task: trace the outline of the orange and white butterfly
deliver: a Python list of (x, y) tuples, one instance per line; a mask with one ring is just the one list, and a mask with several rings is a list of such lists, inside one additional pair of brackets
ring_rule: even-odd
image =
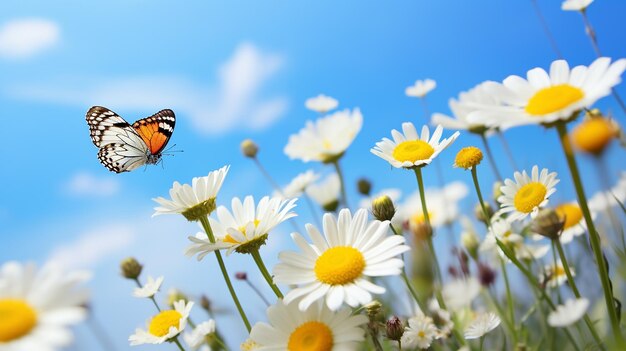
[(90, 135), (95, 146), (99, 148), (98, 159), (110, 171), (118, 173), (131, 171), (144, 165), (159, 163), (163, 152), (173, 132), (175, 124), (175, 115), (173, 111), (168, 109), (162, 110), (155, 114), (137, 121), (131, 125), (113, 111), (101, 106), (94, 106), (86, 113), (86, 120), (90, 129)]

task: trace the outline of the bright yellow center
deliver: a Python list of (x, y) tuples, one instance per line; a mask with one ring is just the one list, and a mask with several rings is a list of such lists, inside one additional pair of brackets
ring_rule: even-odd
[(178, 311), (172, 310), (168, 310), (159, 313), (150, 321), (148, 332), (153, 335), (159, 337), (166, 335), (169, 331), (171, 327), (179, 328), (180, 321), (182, 316)]
[[(425, 223), (425, 217), (423, 211), (420, 210), (420, 211), (414, 214), (410, 219), (414, 224), (420, 224)], [(430, 211), (428, 211), (428, 216), (430, 221), (432, 221), (434, 217), (433, 213)]]
[(0, 343), (12, 341), (20, 338), (28, 334), (37, 324), (37, 315), (34, 309), (24, 301), (20, 299), (0, 299)]
[(426, 142), (421, 140), (412, 140), (410, 141), (404, 141), (397, 145), (393, 151), (393, 157), (398, 161), (403, 162), (408, 161), (413, 163), (421, 160), (425, 160), (431, 157), (435, 150), (434, 151), (433, 147)]
[(559, 217), (565, 221), (564, 225), (564, 229), (567, 229), (576, 225), (582, 220), (583, 216), (582, 212), (579, 206), (576, 204), (567, 203), (569, 204), (562, 204), (556, 207), (555, 211)]
[(553, 272), (554, 278), (560, 277), (565, 275), (566, 273), (563, 267), (561, 266), (556, 266), (554, 267), (553, 268)]
[(332, 350), (334, 341), (332, 333), (329, 327), (323, 323), (315, 321), (310, 321), (301, 325), (292, 332), (289, 338), (287, 349), (290, 351), (328, 351)]
[(544, 201), (547, 191), (546, 187), (542, 183), (536, 182), (531, 182), (521, 187), (516, 194), (514, 200), (514, 205), (516, 209), (520, 212), (525, 213), (529, 213), (540, 204)]
[(344, 285), (352, 282), (358, 278), (362, 273), (365, 267), (365, 260), (362, 253), (358, 250), (352, 247), (342, 246), (327, 249), (317, 260), (314, 269), (317, 279), (323, 283), (331, 285)]
[(601, 153), (611, 141), (617, 135), (615, 126), (608, 120), (603, 118), (592, 118), (585, 121), (573, 130), (572, 135), (572, 139), (575, 146), (579, 149), (588, 153), (597, 154)]
[(584, 97), (584, 92), (579, 88), (566, 84), (560, 84), (541, 89), (534, 94), (529, 100), (524, 110), (530, 115), (539, 116), (559, 111), (580, 100)]
[(457, 154), (455, 160), (455, 166), (460, 168), (469, 169), (477, 165), (482, 161), (483, 157), (482, 151), (476, 147), (470, 146), (471, 147), (466, 147), (460, 150)]
[(421, 338), (425, 338), (426, 336), (425, 332), (423, 330), (419, 330), (421, 331), (418, 331), (418, 336)]

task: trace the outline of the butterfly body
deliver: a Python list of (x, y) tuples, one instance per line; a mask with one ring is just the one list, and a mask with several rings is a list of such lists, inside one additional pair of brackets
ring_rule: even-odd
[(103, 165), (112, 172), (120, 173), (131, 171), (143, 165), (157, 164), (161, 161), (162, 153), (168, 142), (173, 132), (175, 124), (175, 115), (173, 111), (168, 109), (162, 110), (151, 116), (139, 120), (131, 125), (113, 111), (101, 106), (94, 106), (86, 113), (86, 119), (89, 126), (91, 139), (95, 146), (99, 148), (98, 158)]

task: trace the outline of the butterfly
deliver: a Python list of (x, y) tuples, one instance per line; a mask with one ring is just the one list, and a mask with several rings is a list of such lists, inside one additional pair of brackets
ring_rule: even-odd
[(94, 106), (87, 111), (86, 120), (90, 130), (90, 135), (95, 146), (99, 148), (98, 157), (99, 161), (109, 170), (116, 173), (128, 172), (144, 165), (160, 163), (163, 151), (173, 132), (175, 125), (175, 113), (169, 109), (164, 109), (153, 115), (139, 120), (131, 125), (116, 113), (104, 107)]

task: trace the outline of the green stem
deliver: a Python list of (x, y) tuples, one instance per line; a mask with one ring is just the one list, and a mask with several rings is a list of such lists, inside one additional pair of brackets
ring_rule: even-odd
[(499, 171), (490, 147), (488, 143), (487, 139), (484, 133), (480, 135), (481, 139), (485, 148), (489, 161), (489, 162), (496, 177), (500, 182), (503, 182), (503, 179)]
[(502, 131), (498, 129), (496, 132), (502, 144), (510, 163), (514, 170), (519, 170), (512, 153), (509, 145)]
[(517, 330), (513, 300), (510, 287), (506, 265), (503, 259), (499, 259), (501, 265), (501, 269), (503, 274), (505, 285), (507, 300), (507, 304), (512, 325), (513, 338), (514, 344), (517, 344), (518, 340)]
[(341, 197), (342, 203), (345, 208), (349, 208), (347, 200), (346, 192), (345, 183), (343, 175), (341, 168), (339, 164), (339, 160), (338, 159), (333, 162), (332, 162), (335, 168), (337, 175), (339, 176), (341, 188)]
[(481, 336), (480, 339), (480, 351), (483, 351), (484, 341), (484, 336)]
[(614, 303), (613, 293), (611, 284), (601, 247), (600, 237), (595, 228), (587, 202), (578, 168), (572, 150), (572, 146), (567, 131), (565, 122), (558, 122), (556, 126), (558, 134), (570, 171), (576, 191), (579, 204), (588, 229), (590, 242), (598, 269), (604, 293), (605, 300), (614, 336), (619, 345), (622, 341), (622, 337), (619, 325), (619, 322)]
[[(223, 259), (219, 250), (215, 250), (215, 255), (221, 270), (222, 274), (232, 298), (237, 308), (242, 320), (245, 325), (248, 332), (251, 330), (251, 326), (245, 313), (240, 303), (232, 284), (224, 263)], [(209, 222), (208, 217), (201, 217), (200, 221), (211, 243), (215, 243), (215, 238), (213, 233)]]
[(261, 273), (270, 287), (278, 298), (282, 299), (283, 295), (279, 288), (275, 284), (271, 275), (268, 271), (262, 259), (258, 250), (252, 250), (251, 254)]
[(174, 342), (178, 347), (180, 351), (185, 351), (184, 347), (182, 345), (178, 339), (178, 337), (174, 337), (173, 340)]

